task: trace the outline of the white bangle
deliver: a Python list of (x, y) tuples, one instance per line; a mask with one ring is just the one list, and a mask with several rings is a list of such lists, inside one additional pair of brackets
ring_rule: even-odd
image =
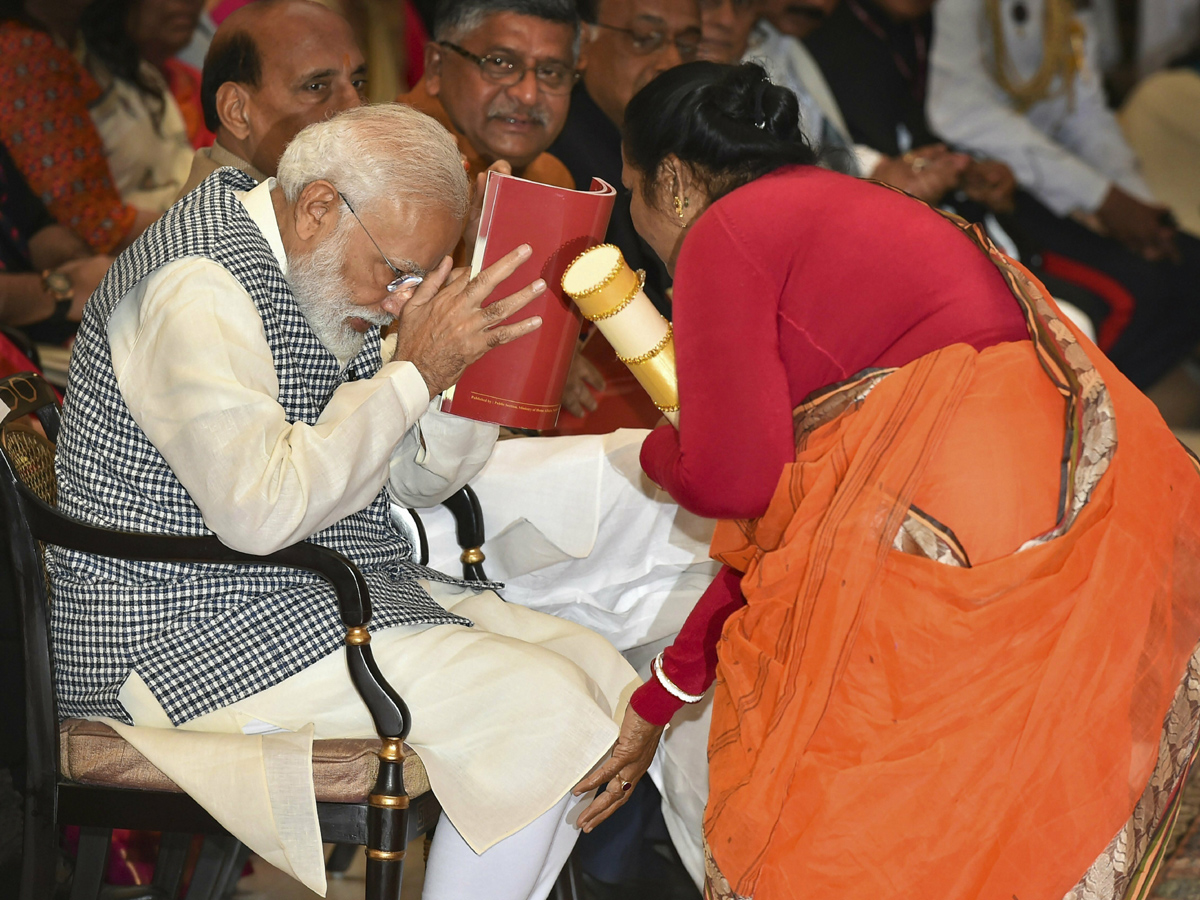
[(690, 694), (685, 692), (672, 682), (665, 674), (662, 667), (663, 657), (663, 651), (654, 658), (652, 666), (654, 675), (661, 685), (672, 695), (683, 702), (691, 704), (697, 703), (704, 699), (704, 694)]

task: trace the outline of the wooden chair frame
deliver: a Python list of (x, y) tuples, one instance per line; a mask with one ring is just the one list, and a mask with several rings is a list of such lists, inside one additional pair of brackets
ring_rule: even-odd
[[(371, 606), (368, 587), (361, 573), (345, 555), (306, 541), (262, 557), (231, 550), (214, 537), (191, 537), (123, 532), (88, 525), (56, 511), (25, 484), (5, 447), (0, 447), (0, 507), (25, 646), (26, 770), (21, 900), (45, 900), (54, 896), (60, 827), (80, 825), (81, 841), (71, 893), (72, 900), (98, 897), (102, 885), (111, 831), (116, 828), (164, 832), (154, 879), (158, 897), (176, 897), (192, 833), (209, 836), (194, 872), (188, 899), (221, 897), (235, 883), (245, 859), (236, 840), (187, 794), (81, 785), (60, 777), (59, 728), (49, 636), (47, 587), (38, 542), (121, 559), (184, 563), (271, 564), (317, 573), (334, 587), (346, 636), (348, 665), (353, 683), (371, 715), (381, 741), (379, 775), (366, 803), (317, 803), (323, 841), (367, 846), (366, 900), (398, 899), (407, 843), (434, 826), (441, 808), (430, 791), (411, 801), (405, 792), (402, 772), (403, 744), (412, 723), (409, 708), (376, 666), (370, 647)], [(51, 442), (57, 439), (60, 409), (52, 387), (39, 375), (25, 373), (0, 380), (0, 396), (12, 408), (2, 427), (31, 414), (37, 417)], [(483, 580), (483, 520), (478, 500), (468, 486), (445, 503), (455, 515), (466, 579)], [(428, 558), (422, 530), (422, 557)]]

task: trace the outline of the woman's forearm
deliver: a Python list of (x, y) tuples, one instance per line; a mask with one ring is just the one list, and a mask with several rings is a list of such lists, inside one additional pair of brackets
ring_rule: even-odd
[[(688, 617), (672, 645), (663, 652), (661, 664), (663, 675), (678, 691), (695, 696), (702, 695), (714, 681), (717, 663), (717, 645), (725, 623), (732, 614), (746, 604), (740, 589), (741, 574), (725, 565), (699, 600)], [(630, 703), (639, 716), (652, 724), (665, 725), (686, 702), (677, 696), (652, 672), (650, 679), (632, 695)]]

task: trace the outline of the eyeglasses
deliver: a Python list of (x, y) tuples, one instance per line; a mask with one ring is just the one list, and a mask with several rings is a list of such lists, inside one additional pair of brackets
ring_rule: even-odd
[(551, 94), (569, 93), (580, 75), (577, 71), (561, 63), (549, 61), (539, 62), (531, 67), (521, 61), (502, 53), (492, 53), (485, 56), (479, 56), (452, 42), (438, 40), (437, 44), (456, 53), (477, 65), (484, 78), (494, 83), (510, 87), (522, 82), (531, 68), (540, 89)]
[(633, 52), (637, 55), (650, 55), (659, 51), (670, 41), (675, 47), (681, 59), (686, 62), (695, 59), (701, 40), (701, 32), (699, 28), (688, 28), (672, 36), (663, 31), (657, 30), (641, 31), (598, 22), (593, 25), (627, 35)]
[(387, 292), (394, 293), (400, 291), (413, 292), (423, 281), (423, 275), (414, 273), (405, 273), (392, 263), (367, 229), (347, 198), (339, 190), (340, 197), (378, 251), (386, 264), (396, 277), (387, 286)]

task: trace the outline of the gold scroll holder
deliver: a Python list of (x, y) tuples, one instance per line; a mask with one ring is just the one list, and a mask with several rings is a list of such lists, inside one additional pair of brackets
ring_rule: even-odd
[(562, 288), (575, 302), (585, 317), (597, 326), (664, 416), (677, 428), (679, 404), (673, 333), (670, 323), (656, 310), (644, 291), (645, 273), (630, 268), (616, 245), (602, 244), (585, 251), (568, 266), (562, 278)]

